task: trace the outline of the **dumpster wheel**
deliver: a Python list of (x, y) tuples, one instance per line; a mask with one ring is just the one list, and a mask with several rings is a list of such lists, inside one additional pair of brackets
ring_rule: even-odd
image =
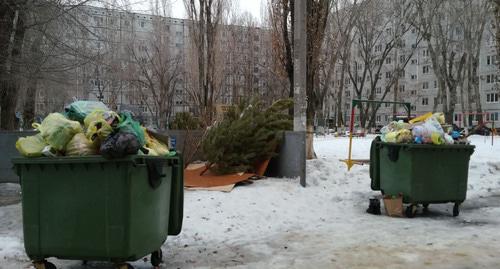
[(35, 262), (33, 262), (34, 267), (37, 269), (56, 269), (56, 266), (52, 263), (45, 260), (41, 261)]
[(163, 261), (163, 254), (161, 248), (151, 253), (151, 259), (150, 257), (151, 263), (155, 268), (159, 267), (159, 266)]
[(409, 218), (414, 218), (416, 216), (417, 210), (417, 205), (413, 204), (412, 204), (408, 206), (407, 205), (405, 212), (406, 217)]
[(456, 217), (459, 215), (459, 208), (460, 204), (459, 203), (455, 203), (453, 209), (453, 216)]

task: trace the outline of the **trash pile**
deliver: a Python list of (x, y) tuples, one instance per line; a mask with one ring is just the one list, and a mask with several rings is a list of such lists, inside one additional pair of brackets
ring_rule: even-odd
[(87, 101), (77, 101), (66, 107), (64, 113), (51, 113), (39, 124), (34, 122), (33, 126), (39, 133), (33, 136), (19, 138), (15, 145), (17, 149), (24, 157), (41, 157), (80, 156), (101, 155), (106, 158), (119, 158), (129, 155), (165, 156), (170, 154), (168, 146), (154, 138), (140, 123), (134, 120), (129, 112), (117, 113), (108, 109), (106, 105), (101, 102)]
[(445, 124), (445, 118), (443, 113), (427, 113), (406, 123), (402, 121), (392, 122), (381, 129), (381, 139), (383, 142), (396, 143), (435, 144), (436, 145), (469, 144), (464, 134), (457, 130), (454, 130), (452, 126)]

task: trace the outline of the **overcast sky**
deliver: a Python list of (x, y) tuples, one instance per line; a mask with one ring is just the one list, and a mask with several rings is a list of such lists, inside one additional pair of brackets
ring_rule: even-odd
[[(237, 5), (240, 12), (250, 12), (256, 19), (260, 21), (261, 7), (261, 0), (241, 0), (237, 1), (233, 0), (229, 0), (234, 4), (232, 5)], [(140, 13), (151, 13), (151, 0), (129, 0), (132, 5), (130, 8), (132, 11)], [(172, 16), (178, 18), (185, 18), (185, 13), (183, 0), (172, 0)]]

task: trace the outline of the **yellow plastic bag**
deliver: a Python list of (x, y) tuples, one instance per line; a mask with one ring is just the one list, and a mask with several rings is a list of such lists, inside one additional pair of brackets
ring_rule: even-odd
[(69, 141), (66, 147), (66, 155), (69, 156), (85, 156), (94, 155), (96, 154), (96, 150), (93, 144), (87, 138), (83, 133), (78, 133)]
[(119, 116), (116, 112), (110, 111), (98, 110), (94, 110), (84, 118), (84, 124), (85, 128), (89, 128), (89, 127), (93, 122), (98, 121), (104, 120), (105, 121), (111, 126), (114, 121), (118, 122), (119, 118)]
[(419, 122), (423, 122), (427, 120), (429, 118), (433, 116), (433, 113), (431, 112), (425, 114), (415, 118), (409, 121), (410, 124), (418, 123)]
[(41, 124), (32, 124), (35, 129), (39, 130), (46, 143), (56, 150), (60, 151), (65, 149), (66, 145), (72, 138), (75, 134), (84, 132), (79, 122), (69, 120), (59, 113), (51, 113), (43, 120)]
[(104, 141), (113, 131), (113, 129), (110, 124), (105, 121), (106, 120), (100, 119), (102, 120), (98, 120), (91, 122), (87, 128), (86, 134), (86, 138), (90, 140), (94, 145), (98, 147), (102, 141)]
[(86, 116), (84, 120), (84, 124), (86, 129), (86, 135), (87, 139), (93, 143), (94, 147), (99, 148), (102, 141), (104, 141), (114, 130), (112, 126), (115, 122), (117, 124), (119, 120), (118, 114), (112, 111), (94, 110)]
[(148, 134), (147, 130), (145, 129), (144, 128), (144, 132), (146, 140), (146, 147), (149, 151), (148, 155), (155, 156), (165, 156), (169, 154), (169, 150), (167, 146)]
[(27, 157), (38, 157), (42, 156), (42, 152), (43, 150), (47, 145), (47, 144), (44, 140), (42, 135), (41, 134), (37, 134), (37, 135), (19, 138), (16, 143), (16, 149), (20, 152), (22, 156)]

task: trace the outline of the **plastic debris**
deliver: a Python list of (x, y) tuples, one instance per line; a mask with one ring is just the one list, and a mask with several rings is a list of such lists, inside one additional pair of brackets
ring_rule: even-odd
[(71, 139), (75, 134), (83, 132), (83, 130), (79, 122), (70, 120), (65, 117), (59, 113), (52, 113), (47, 116), (42, 122), (41, 124), (33, 124), (33, 127), (39, 131), (44, 139), (48, 145), (52, 146), (54, 149), (59, 151), (64, 150), (66, 145)]
[(19, 138), (16, 143), (16, 149), (20, 152), (22, 156), (27, 157), (38, 157), (42, 156), (42, 152), (43, 150), (47, 145), (41, 134), (37, 134), (37, 135)]

